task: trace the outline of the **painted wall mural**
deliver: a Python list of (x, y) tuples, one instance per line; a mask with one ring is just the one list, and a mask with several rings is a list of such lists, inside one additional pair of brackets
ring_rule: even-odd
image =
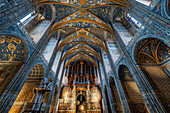
[(76, 99), (75, 95), (76, 97), (74, 90), (73, 92), (73, 87), (71, 86), (64, 86), (60, 96), (61, 98), (59, 100), (59, 108), (58, 106), (59, 113), (61, 112), (59, 111), (63, 112), (61, 111), (67, 111), (67, 110), (71, 112), (72, 110), (74, 112), (76, 107), (75, 104), (75, 97)]
[(24, 43), (25, 42), (15, 36), (9, 35), (1, 35), (0, 38), (0, 61), (24, 61), (24, 60), (26, 56), (26, 48)]
[(115, 63), (119, 58), (121, 54), (121, 52), (119, 48), (118, 47), (118, 46), (114, 40), (110, 39), (108, 39), (107, 42), (109, 47), (110, 53), (114, 62)]
[(153, 38), (150, 38), (140, 41), (136, 47), (135, 52), (135, 59), (139, 64), (143, 63), (147, 64), (145, 63), (159, 64), (164, 62), (168, 60), (169, 61), (168, 59), (170, 58), (170, 53), (169, 55), (170, 48), (165, 44), (161, 41), (157, 39)]
[(116, 22), (114, 23), (119, 34), (121, 38), (125, 44), (127, 46), (131, 40), (133, 36), (132, 35), (127, 29), (127, 28), (123, 26), (120, 22)]

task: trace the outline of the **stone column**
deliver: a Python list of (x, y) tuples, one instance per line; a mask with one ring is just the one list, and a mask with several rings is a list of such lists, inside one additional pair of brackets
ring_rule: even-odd
[(113, 30), (114, 30), (117, 37), (116, 39), (115, 39), (117, 43), (121, 48), (120, 48), (122, 52), (126, 57), (126, 61), (129, 66), (133, 70), (133, 74), (132, 74), (135, 81), (137, 85), (138, 86), (144, 100), (147, 106), (149, 111), (151, 112), (155, 112), (166, 113), (166, 111), (164, 107), (159, 99), (155, 93), (154, 90), (149, 83), (149, 82), (141, 70), (136, 67), (135, 63), (132, 59), (127, 50), (125, 45), (117, 31), (116, 27), (113, 24)]
[[(130, 108), (127, 101), (126, 96), (123, 89), (121, 82), (118, 78), (118, 75), (116, 74), (114, 62), (113, 60), (110, 52), (112, 52), (110, 50), (107, 42), (105, 42), (106, 47), (108, 51), (107, 55), (111, 69), (113, 73), (112, 74), (114, 75), (112, 75), (114, 78), (115, 84), (120, 98), (123, 109), (125, 113), (130, 113)], [(110, 84), (109, 85), (110, 87)]]
[[(59, 102), (58, 103), (60, 94), (62, 82), (63, 81), (63, 77), (65, 74), (66, 70), (64, 70), (65, 62), (64, 60), (63, 64), (61, 77), (59, 81), (58, 80), (59, 84), (58, 86), (59, 86), (57, 93), (57, 96), (56, 97), (54, 106), (53, 113), (55, 113)], [(46, 113), (48, 113), (47, 111)]]
[[(138, 5), (137, 2), (133, 0), (130, 0), (132, 4), (132, 5), (127, 12), (128, 12), (135, 18), (140, 22), (146, 27), (151, 29), (154, 32), (160, 36), (164, 39), (168, 41), (166, 42), (169, 42), (169, 33), (170, 25), (169, 27), (170, 22), (168, 18), (164, 18), (166, 17), (159, 15), (161, 14), (158, 14), (152, 10), (149, 9), (151, 8), (145, 7), (145, 5), (139, 3)], [(155, 7), (159, 8), (158, 11), (163, 9), (161, 8), (166, 6), (162, 6), (164, 5), (160, 3), (164, 0), (159, 0), (158, 6)], [(163, 13), (162, 10), (161, 12)]]
[(103, 101), (104, 103), (104, 109), (105, 113), (108, 113), (108, 109), (106, 97), (105, 96), (103, 82), (102, 77), (100, 69), (98, 71), (97, 69), (97, 74), (100, 80), (101, 89)]
[(104, 60), (102, 52), (101, 53), (101, 54), (103, 65), (100, 63), (99, 64), (99, 68), (102, 72), (104, 76), (106, 84), (106, 86), (108, 94), (110, 106), (112, 113), (116, 113), (116, 109), (114, 103), (113, 97), (111, 91), (108, 78), (105, 67), (104, 62)]
[(22, 88), (22, 87), (24, 84), (26, 80), (28, 75), (31, 71), (33, 67), (37, 61), (37, 60), (39, 57), (41, 53), (41, 52), (45, 46), (48, 42), (48, 41), (50, 38), (49, 36), (48, 38), (48, 33), (50, 29), (53, 24), (52, 21), (48, 27), (47, 25), (47, 29), (42, 37), (37, 44), (34, 51), (25, 64), (23, 64), (21, 68), (20, 68), (8, 87), (7, 87), (5, 92), (1, 95), (0, 100), (0, 104), (1, 102), (0, 107), (0, 112), (8, 112), (10, 109), (17, 96)]
[(49, 111), (52, 100), (55, 90), (58, 78), (59, 73), (61, 66), (62, 63), (61, 60), (63, 53), (63, 51), (60, 57), (56, 71), (56, 73), (54, 77), (52, 86), (52, 90), (50, 94), (48, 99), (46, 108), (45, 113), (48, 113)]
[[(57, 48), (60, 41), (60, 31), (58, 31), (57, 40), (57, 44), (56, 44), (51, 57), (47, 67), (46, 74), (45, 72), (45, 77), (49, 78), (48, 77), (48, 76), (51, 70), (55, 60), (57, 53)], [(61, 58), (61, 57), (60, 56), (60, 58)]]

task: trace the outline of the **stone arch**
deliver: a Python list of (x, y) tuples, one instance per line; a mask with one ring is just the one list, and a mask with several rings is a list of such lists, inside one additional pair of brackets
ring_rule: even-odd
[(123, 110), (119, 96), (115, 82), (113, 77), (111, 75), (110, 80), (110, 85), (111, 91), (113, 98), (116, 109), (116, 111), (120, 113), (124, 111)]
[(132, 46), (131, 54), (132, 56), (133, 62), (134, 60), (136, 65), (137, 63), (135, 59), (135, 52), (134, 52), (136, 48), (138, 43), (143, 40), (150, 38), (154, 38), (160, 40), (164, 43), (170, 47), (169, 45), (170, 45), (169, 41), (160, 37), (158, 37), (160, 36), (152, 33), (147, 33), (147, 35), (143, 35), (137, 38)]
[(39, 87), (39, 86), (42, 81), (44, 73), (44, 69), (42, 64), (38, 64), (34, 66), (34, 67), (28, 76), (26, 81), (19, 93), (9, 112), (10, 113), (17, 112), (21, 112), (24, 108), (24, 104), (25, 106), (28, 102), (30, 103), (34, 101), (36, 93), (35, 95), (35, 89)]
[(125, 94), (126, 98), (128, 102), (128, 104), (130, 108), (131, 112), (147, 113), (149, 112), (146, 106), (141, 94), (137, 85), (133, 78), (133, 77), (127, 66), (123, 65), (120, 65), (119, 68), (119, 78), (123, 88), (123, 90)]
[(25, 41), (20, 38), (19, 36), (7, 34), (0, 34), (0, 96), (6, 88), (10, 83), (14, 77), (17, 72), (21, 67), (25, 61), (27, 56), (27, 50), (26, 46)]
[(19, 26), (23, 26), (21, 28), (25, 33), (25, 34), (28, 38), (34, 45), (37, 44), (46, 31), (51, 22), (55, 21), (54, 20), (55, 14), (54, 7), (51, 5), (44, 5), (40, 6), (37, 6), (37, 9), (34, 11), (30, 13), (21, 19), (18, 23)]
[(170, 18), (170, 1), (168, 0), (162, 0), (161, 5), (161, 10), (162, 16), (164, 16), (168, 18), (169, 20)]
[(168, 95), (170, 95), (170, 86), (168, 86), (169, 82), (169, 78), (168, 73), (170, 69), (169, 68), (170, 63), (169, 60), (169, 53), (170, 49), (169, 45), (167, 45), (161, 40), (157, 38), (155, 38), (149, 37), (151, 38), (146, 38), (138, 42), (135, 47), (137, 48), (133, 50), (134, 54), (134, 59), (138, 65), (141, 70), (148, 80), (150, 84), (154, 90), (157, 96), (160, 100), (166, 109), (168, 110), (168, 101), (170, 98)]

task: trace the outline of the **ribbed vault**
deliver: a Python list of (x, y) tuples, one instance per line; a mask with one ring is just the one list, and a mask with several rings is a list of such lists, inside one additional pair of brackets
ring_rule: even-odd
[[(115, 34), (110, 24), (112, 20), (113, 22), (114, 16), (120, 15), (121, 17), (120, 11), (124, 10), (129, 8), (130, 4), (127, 0), (97, 0), (93, 1), (85, 0), (53, 0), (55, 1), (49, 0), (37, 0), (39, 1), (34, 1), (38, 10), (39, 15), (50, 16), (54, 22), (54, 24), (51, 28), (49, 34), (49, 36), (51, 36), (55, 33), (59, 31), (60, 32), (61, 40), (57, 48), (57, 52), (58, 51), (62, 49), (64, 50), (64, 54), (62, 58), (62, 61), (66, 59), (67, 63), (66, 62), (65, 68), (70, 64), (74, 64), (74, 62), (82, 60), (85, 60), (92, 63), (93, 65), (97, 66), (97, 62), (102, 60), (100, 53), (100, 50), (103, 49), (107, 54), (107, 50), (104, 41), (108, 38), (112, 38), (114, 41), (114, 34)], [(50, 5), (51, 9), (47, 7), (49, 7)], [(53, 16), (55, 13), (55, 17)]]

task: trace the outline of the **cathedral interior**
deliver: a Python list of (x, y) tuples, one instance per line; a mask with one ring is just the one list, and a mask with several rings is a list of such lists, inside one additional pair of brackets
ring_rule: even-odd
[(170, 113), (170, 0), (0, 0), (0, 113)]

